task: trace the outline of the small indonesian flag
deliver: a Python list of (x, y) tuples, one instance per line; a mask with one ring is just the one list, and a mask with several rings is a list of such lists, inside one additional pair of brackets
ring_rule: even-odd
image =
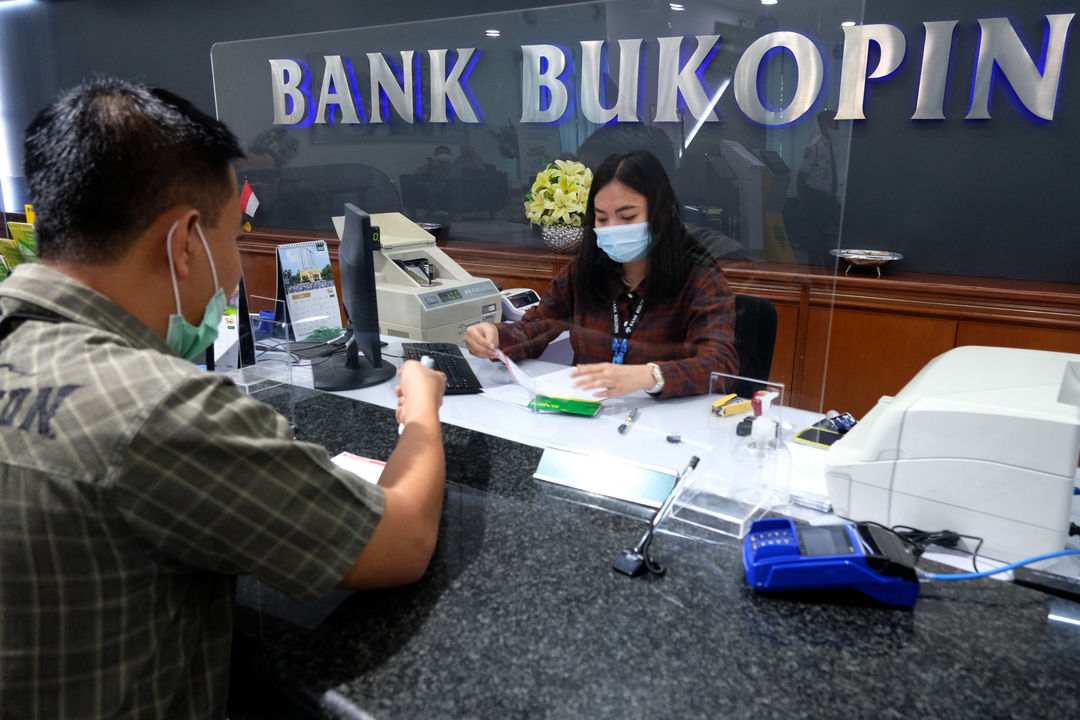
[(244, 181), (240, 196), (240, 205), (243, 212), (249, 216), (253, 217), (259, 206), (259, 201), (247, 180)]

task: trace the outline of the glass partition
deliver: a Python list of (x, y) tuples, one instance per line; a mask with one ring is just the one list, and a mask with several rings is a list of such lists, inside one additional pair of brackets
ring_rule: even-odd
[[(538, 172), (557, 159), (579, 160), (591, 168), (612, 153), (646, 147), (661, 159), (676, 187), (686, 220), (716, 257), (834, 264), (826, 251), (835, 245), (847, 165), (849, 124), (817, 123), (817, 113), (836, 107), (838, 79), (832, 54), (842, 37), (841, 22), (862, 20), (862, 1), (762, 5), (758, 0), (677, 4), (624, 0), (217, 44), (212, 53), (218, 115), (239, 135), (249, 156), (237, 169), (261, 200), (255, 226), (330, 229), (329, 219), (348, 200), (371, 212), (401, 211), (414, 220), (442, 224), (452, 239), (542, 247), (539, 229), (526, 219), (524, 201)], [(800, 209), (797, 175), (809, 153), (815, 163), (802, 187), (820, 195)], [(823, 126), (833, 142), (829, 148), (813, 142)]]
[[(528, 276), (536, 267), (560, 267), (572, 254), (563, 241), (549, 241), (525, 212), (536, 175), (558, 159), (594, 166), (611, 153), (646, 147), (660, 159), (676, 188), (683, 219), (699, 242), (718, 260), (735, 292), (763, 296), (775, 304), (779, 319), (771, 379), (787, 386), (791, 407), (866, 413), (879, 396), (895, 393), (930, 359), (956, 345), (990, 343), (1080, 353), (1080, 246), (1073, 238), (1080, 93), (1070, 91), (1080, 55), (1066, 50), (1074, 18), (1052, 3), (868, 0), (706, 0), (684, 3), (618, 0), (216, 44), (211, 53), (218, 115), (237, 133), (249, 155), (236, 169), (260, 198), (254, 228), (323, 232), (346, 200), (370, 212), (398, 211), (430, 227), (445, 250), (473, 271), (513, 288), (525, 283), (541, 291), (551, 275)], [(496, 277), (508, 261), (478, 262), (485, 248), (522, 253), (521, 268)]]

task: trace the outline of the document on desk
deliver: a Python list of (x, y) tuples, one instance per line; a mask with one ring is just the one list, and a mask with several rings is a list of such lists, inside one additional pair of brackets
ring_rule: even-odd
[(570, 376), (575, 369), (573, 366), (534, 378), (537, 394), (555, 398), (562, 398), (595, 402), (599, 402), (603, 399), (596, 396), (597, 390), (586, 390), (576, 387), (577, 378)]
[(496, 349), (496, 352), (499, 359), (507, 369), (514, 382), (520, 385), (534, 394), (536, 394), (536, 383), (532, 376), (523, 370), (501, 350)]
[[(498, 400), (523, 407), (530, 407), (543, 411), (570, 412), (574, 414), (595, 415), (601, 405), (602, 399), (595, 396), (596, 390), (583, 390), (575, 386), (576, 378), (570, 377), (575, 367), (566, 367), (557, 371), (533, 377), (499, 350), (499, 358), (503, 363), (514, 382), (504, 385), (484, 388), (483, 394)], [(558, 401), (571, 401), (564, 404)]]
[(343, 452), (330, 458), (333, 463), (358, 476), (362, 479), (372, 484), (377, 484), (386, 463), (381, 461), (361, 456), (348, 452)]

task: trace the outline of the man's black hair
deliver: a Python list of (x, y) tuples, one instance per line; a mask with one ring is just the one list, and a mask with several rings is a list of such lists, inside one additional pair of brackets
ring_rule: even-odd
[(204, 114), (189, 102), (165, 90), (116, 79), (95, 79), (63, 94), (57, 102), (41, 111), (26, 129), (24, 168), (28, 198), (35, 211), (35, 236), (41, 258), (105, 265), (118, 259), (163, 212), (182, 203), (197, 208), (208, 226), (216, 225), (227, 194), (236, 193), (227, 170), (230, 159), (244, 157), (237, 140), (224, 124)]
[(687, 232), (683, 224), (676, 195), (661, 163), (656, 156), (645, 150), (637, 150), (629, 153), (613, 155), (604, 160), (594, 172), (584, 220), (585, 233), (578, 259), (579, 264), (575, 293), (585, 304), (594, 308), (607, 307), (621, 288), (622, 266), (608, 257), (596, 244), (595, 225), (595, 197), (598, 191), (611, 182), (616, 180), (646, 197), (649, 228), (655, 244), (650, 248), (645, 299), (648, 307), (672, 299), (683, 289), (695, 265), (707, 266), (714, 264), (707, 252)]

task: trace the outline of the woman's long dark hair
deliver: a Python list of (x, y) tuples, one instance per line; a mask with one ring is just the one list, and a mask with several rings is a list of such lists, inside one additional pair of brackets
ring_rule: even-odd
[(605, 252), (599, 249), (596, 242), (594, 201), (597, 192), (611, 182), (616, 180), (644, 196), (647, 201), (649, 230), (656, 240), (649, 252), (646, 299), (647, 307), (674, 298), (686, 284), (692, 268), (697, 264), (713, 264), (706, 252), (686, 231), (682, 221), (676, 196), (662, 164), (651, 152), (638, 150), (629, 153), (610, 155), (595, 171), (585, 212), (583, 244), (578, 256), (578, 270), (575, 289), (577, 298), (587, 306), (597, 308), (606, 307), (621, 288), (622, 265), (610, 259)]

